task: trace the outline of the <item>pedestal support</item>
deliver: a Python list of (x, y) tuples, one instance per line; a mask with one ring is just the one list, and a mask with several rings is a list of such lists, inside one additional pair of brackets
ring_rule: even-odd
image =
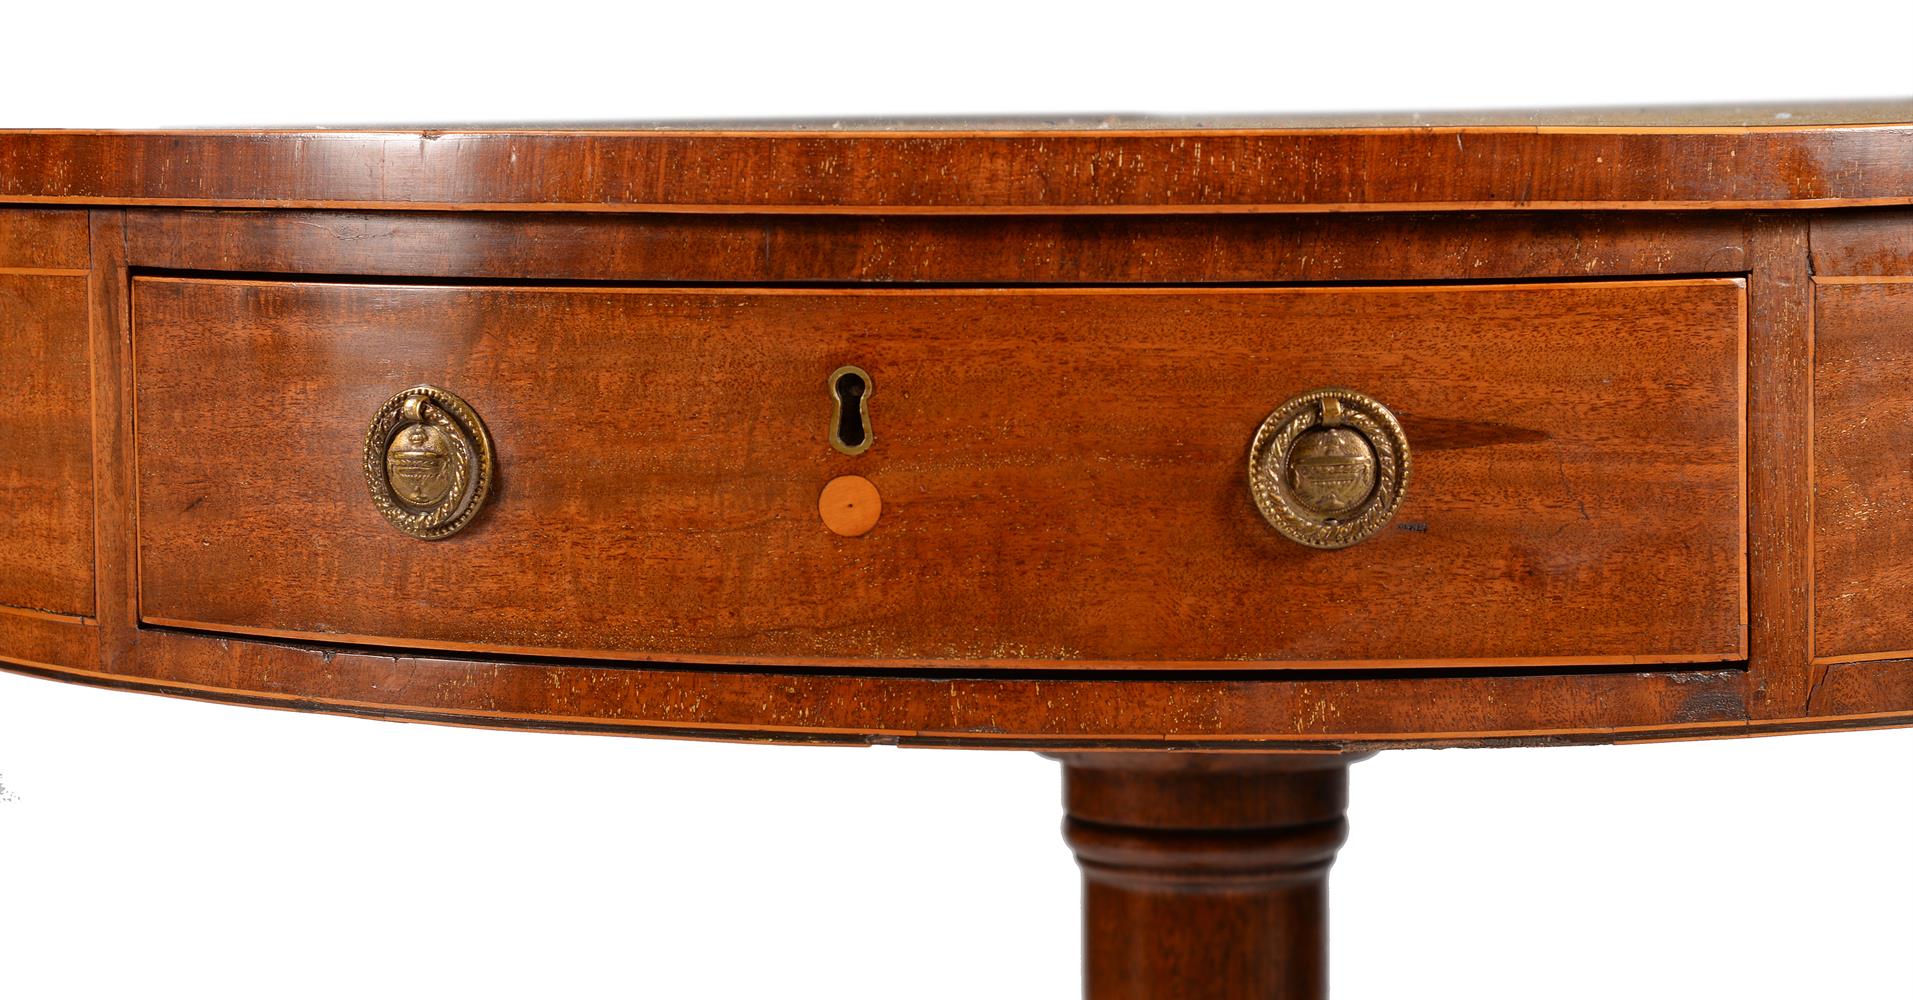
[(1345, 836), (1348, 766), (1367, 755), (1333, 756), (1149, 752), (1057, 754), (1064, 767), (1067, 840), (1082, 866), (1085, 882), (1085, 996), (1090, 1000), (1318, 1000), (1327, 996), (1326, 878)]

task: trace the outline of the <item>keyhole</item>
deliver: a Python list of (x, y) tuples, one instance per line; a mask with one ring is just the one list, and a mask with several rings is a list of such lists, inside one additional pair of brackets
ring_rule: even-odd
[(838, 432), (839, 438), (845, 445), (854, 447), (863, 443), (865, 436), (863, 421), (860, 417), (866, 386), (864, 379), (855, 373), (846, 373), (838, 378), (836, 385), (840, 402)]
[(870, 447), (873, 437), (870, 427), (868, 400), (871, 393), (870, 376), (863, 369), (853, 366), (844, 366), (832, 374), (829, 384), (835, 401), (830, 437), (830, 444), (840, 452), (853, 455), (862, 453)]

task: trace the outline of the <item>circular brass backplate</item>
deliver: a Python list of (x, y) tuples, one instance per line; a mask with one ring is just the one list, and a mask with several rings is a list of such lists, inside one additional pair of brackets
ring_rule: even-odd
[(1351, 390), (1325, 388), (1295, 396), (1278, 407), (1260, 426), (1250, 449), (1249, 472), (1251, 493), (1263, 517), (1285, 537), (1302, 545), (1324, 549), (1346, 548), (1371, 536), (1395, 516), (1411, 472), (1410, 450), (1404, 432), (1393, 414), (1377, 400)]
[(443, 389), (423, 384), (396, 394), (380, 408), (369, 427), (364, 446), (364, 472), (375, 506), (390, 523), (412, 537), (430, 540), (447, 538), (471, 522), (486, 498), (494, 477), (494, 455), (491, 440), (477, 413), (461, 398)]

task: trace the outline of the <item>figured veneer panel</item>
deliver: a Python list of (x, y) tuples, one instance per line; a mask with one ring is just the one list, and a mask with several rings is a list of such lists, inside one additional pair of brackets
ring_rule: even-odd
[(88, 215), (85, 210), (0, 208), (0, 269), (58, 269), (85, 270), (89, 265)]
[(1814, 391), (1814, 634), (1816, 659), (1864, 656), (1913, 650), (1913, 504), (1913, 281), (1876, 280), (1816, 283)]
[[(1742, 283), (1731, 279), (1411, 288), (1166, 290), (625, 290), (406, 286), (142, 278), (134, 289), (142, 615), (148, 623), (420, 647), (704, 661), (1077, 666), (1320, 666), (1724, 661), (1743, 657)], [(1244, 486), (1248, 439), (1277, 402), (1318, 385), (1350, 385), (1391, 405), (1415, 446), (1415, 477), (1395, 529), (1345, 552), (1319, 552), (1284, 542), (1258, 518)], [(499, 451), (495, 499), (465, 532), (439, 543), (406, 539), (383, 522), (367, 495), (358, 457), (368, 419), (394, 391), (421, 382), (454, 390), (481, 412)], [(852, 458), (829, 448), (827, 374), (851, 362), (871, 372), (874, 448)], [(838, 537), (818, 522), (818, 490), (841, 474), (865, 475), (883, 491), (883, 519), (867, 536)]]
[(16, 272), (0, 274), (0, 373), (6, 397), (0, 405), (0, 606), (71, 616), (89, 616), (94, 609), (91, 405), (87, 317), (87, 281), (83, 275)]

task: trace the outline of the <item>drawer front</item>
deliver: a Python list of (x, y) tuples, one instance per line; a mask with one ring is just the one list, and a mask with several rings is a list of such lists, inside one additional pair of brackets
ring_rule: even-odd
[[(89, 617), (94, 611), (91, 387), (87, 337), (87, 280), (82, 273), (9, 272), (0, 267), (0, 371), (8, 395), (0, 409), (0, 607)], [(4, 264), (6, 246), (0, 244), (0, 264)]]
[(1823, 281), (1815, 285), (1814, 418), (1814, 651), (1817, 659), (1865, 659), (1913, 653), (1913, 535), (1913, 282), (1901, 279)]
[[(1341, 666), (1719, 661), (1744, 655), (1743, 288), (1737, 280), (1321, 289), (1061, 290), (726, 290), (451, 287), (144, 278), (134, 288), (141, 613), (149, 623), (431, 648), (698, 661), (1095, 666)], [(1352, 547), (1327, 552), (1286, 541), (1261, 517), (1248, 489), (1248, 451), (1259, 424), (1285, 399), (1325, 385), (1365, 392), (1395, 412), (1413, 454), (1412, 476), (1393, 524)], [(460, 395), (489, 428), (498, 469), (483, 508), (457, 535), (428, 542), (398, 532), (373, 504), (361, 458), (370, 421), (394, 393), (424, 382)], [(849, 364), (868, 372), (869, 447), (854, 455), (832, 447), (832, 373)], [(818, 501), (828, 482), (847, 474), (865, 477), (882, 499), (875, 527), (851, 536), (827, 529)]]

